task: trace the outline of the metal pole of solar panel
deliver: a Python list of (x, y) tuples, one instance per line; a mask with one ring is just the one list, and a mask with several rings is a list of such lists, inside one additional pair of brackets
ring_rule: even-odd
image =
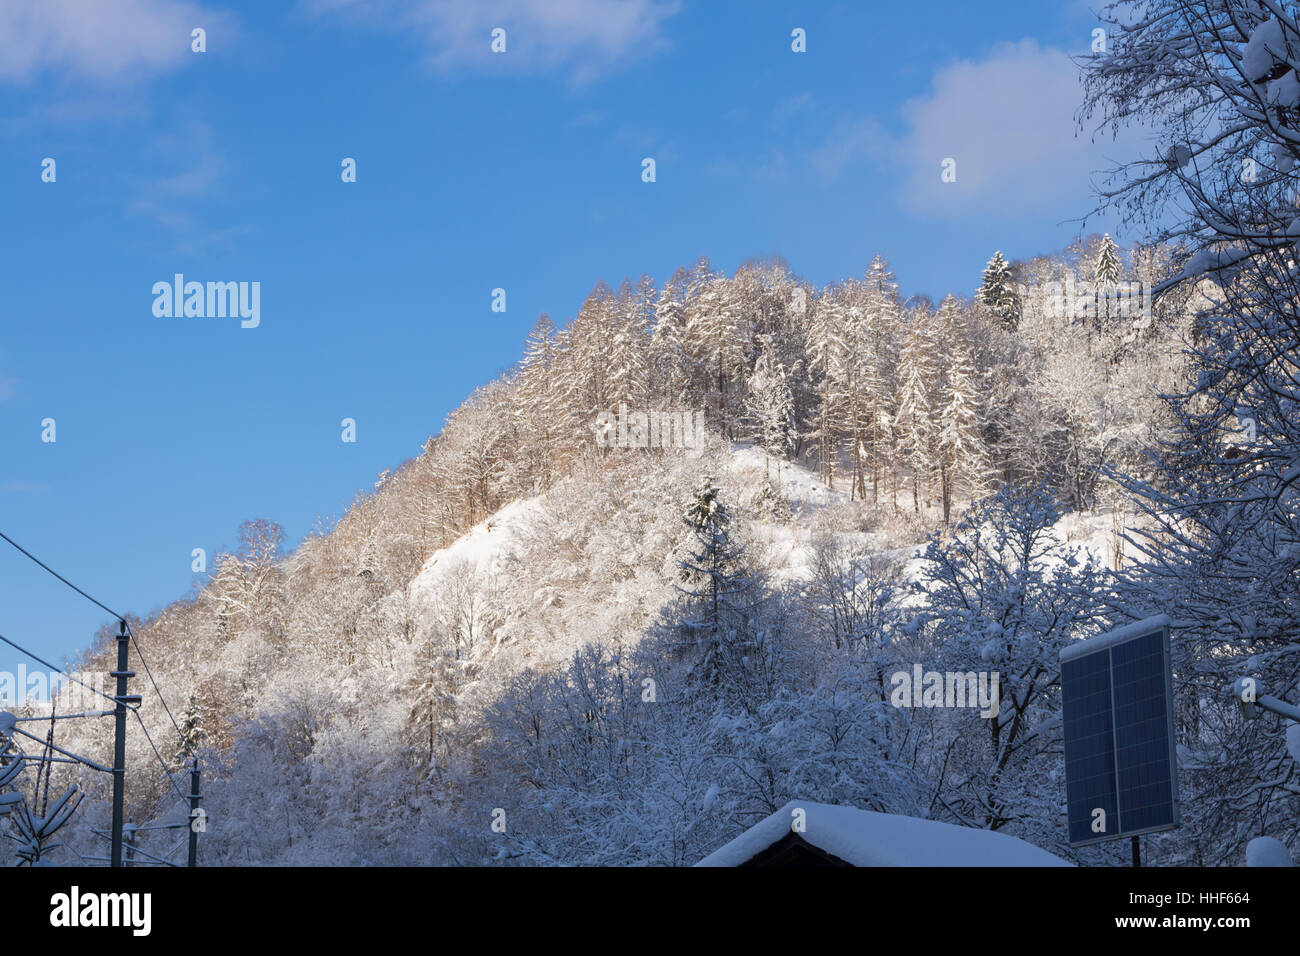
[(1140, 837), (1135, 835), (1131, 837), (1132, 861), (1132, 867), (1141, 867), (1140, 850)]
[(200, 787), (200, 771), (197, 757), (194, 757), (191, 772), (191, 791), (189, 795), (190, 809), (190, 828), (188, 848), (187, 867), (197, 867), (197, 855), (198, 833), (196, 826), (196, 820), (200, 811), (199, 807), (201, 798)]

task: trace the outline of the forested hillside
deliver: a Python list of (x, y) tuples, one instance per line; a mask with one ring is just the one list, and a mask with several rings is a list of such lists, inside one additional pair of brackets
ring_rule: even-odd
[[(1187, 290), (1162, 297), (1146, 312), (1140, 295), (1182, 268), (1175, 248), (1122, 249), (1097, 236), (1060, 254), (1009, 265), (996, 254), (971, 298), (904, 298), (881, 256), (860, 277), (815, 290), (779, 262), (747, 264), (729, 277), (702, 260), (663, 283), (598, 284), (569, 324), (538, 320), (516, 369), (473, 393), (415, 458), (388, 472), (338, 520), (289, 552), (271, 520), (249, 521), (207, 581), (136, 627), (167, 697), (188, 702), (178, 741), (165, 715), (145, 709), (146, 724), (181, 766), (189, 748), (205, 757), (208, 862), (690, 863), (796, 795), (1008, 831), (1068, 857), (1063, 828), (1056, 651), (1122, 618), (1126, 528), (1140, 525), (1115, 477), (1153, 478), (1149, 452), (1177, 423), (1158, 393), (1178, 389), (1197, 333)], [(995, 716), (891, 705), (889, 675), (919, 663), (940, 669), (1000, 671), (1003, 706)], [(1233, 816), (1209, 815), (1194, 828), (1153, 841), (1158, 857), (1168, 861), (1230, 861), (1245, 831)], [(636, 434), (636, 413), (703, 412), (705, 440), (660, 447)], [(133, 774), (128, 802), (138, 820), (180, 812), (166, 779)], [(102, 781), (85, 779), (91, 793), (70, 850), (87, 852), (107, 809)], [(107, 630), (80, 669), (107, 668)], [(148, 766), (148, 743), (133, 739), (132, 765)], [(86, 751), (106, 742), (68, 737)]]

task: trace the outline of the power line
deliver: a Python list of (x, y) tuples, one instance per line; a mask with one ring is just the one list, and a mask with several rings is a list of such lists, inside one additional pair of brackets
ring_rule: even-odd
[[(1, 635), (0, 640), (53, 671), (98, 694), (114, 704), (117, 721), (115, 741), (113, 823), (111, 864), (120, 865), (122, 835), (123, 793), (125, 758), (125, 712), (129, 710), (136, 718), (169, 784), (184, 805), (189, 798), (179, 788), (166, 761), (162, 757), (140, 713), (141, 698), (126, 696), (126, 680), (131, 674), (128, 667), (126, 642), (129, 638), (157, 696), (187, 752), (195, 758), (194, 773), (198, 773), (197, 756), (174, 716), (145, 658), (133, 629), (125, 617), (74, 584), (1, 531), (0, 538), (59, 581), (116, 619), (120, 623), (117, 665), (113, 675), (117, 677), (117, 697), (112, 697), (90, 686)], [(51, 761), (51, 749), (67, 754), (52, 743), (54, 717), (52, 708), (50, 733), (47, 738), (44, 767)], [(92, 766), (96, 766), (83, 758), (77, 758)], [(172, 864), (152, 856), (158, 862)], [(16, 732), (31, 736), (15, 727)]]
[[(30, 651), (0, 634), (0, 640), (36, 661), (53, 672), (60, 674), (77, 684), (103, 697), (111, 703), (117, 704), (117, 700), (104, 692), (87, 684), (65, 671), (46, 661)], [(136, 708), (128, 705), (128, 709), (135, 710)]]
[[(188, 753), (194, 755), (186, 735), (182, 732), (155, 679), (140, 647), (132, 627), (125, 617), (101, 602), (73, 583), (36, 557), (4, 533), (0, 531), (0, 537), (21, 553), (57, 579), (88, 600), (114, 617), (124, 626), (133, 646), (160, 701)], [(107, 695), (101, 695), (112, 701)]]
[(184, 803), (187, 799), (186, 795), (179, 789), (166, 762), (161, 756), (138, 712), (134, 713), (155, 755), (163, 769), (166, 777), (173, 789)]
[(185, 733), (181, 730), (168, 705), (162, 692), (154, 678), (131, 627), (128, 622), (127, 632), (149, 679), (164, 709), (172, 723), (186, 750), (191, 756), (196, 756)]
[(7, 542), (20, 552), (63, 583), (93, 603), (113, 616), (117, 620), (125, 622), (125, 618), (72, 583), (37, 558), (2, 532), (0, 532), (0, 538)]

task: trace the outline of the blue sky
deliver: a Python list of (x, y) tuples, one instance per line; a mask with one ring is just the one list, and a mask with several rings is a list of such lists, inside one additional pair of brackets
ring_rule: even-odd
[[(815, 285), (862, 273), (876, 251), (890, 259), (906, 294), (971, 293), (994, 248), (1016, 258), (1063, 247), (1090, 206), (1088, 176), (1126, 151), (1074, 136), (1079, 87), (1069, 56), (1087, 54), (1097, 22), (1085, 3), (903, 4), (566, 0), (217, 3), (160, 0), (50, 0), (0, 9), (0, 201), (4, 299), (0, 347), (0, 528), (117, 610), (146, 614), (192, 589), (191, 550), (232, 548), (240, 521), (263, 516), (282, 522), (293, 543), (418, 448), (467, 393), (511, 365), (539, 312), (567, 321), (596, 281), (648, 273), (660, 281), (704, 253), (728, 272), (749, 258), (778, 254)], [(0, 632), (58, 659), (85, 645), (107, 616), (0, 547)], [(244, 330), (236, 319), (156, 318), (151, 287), (179, 272), (191, 280), (260, 282), (261, 325)], [(940, 162), (956, 158), (958, 182), (940, 183)], [(490, 31), (506, 28), (506, 54), (490, 53)], [(357, 183), (340, 181), (342, 158), (357, 160)], [(357, 442), (340, 441), (342, 418), (356, 419)], [(507, 312), (490, 311), (494, 287), (507, 289)], [(791, 52), (793, 28), (807, 30), (807, 53)], [(641, 182), (642, 158), (656, 159), (657, 182)], [(191, 52), (192, 28), (205, 28), (207, 52)], [(56, 182), (41, 182), (44, 158), (56, 160)], [(44, 418), (56, 420), (56, 442), (41, 442)], [(15, 670), (16, 657), (0, 648), (0, 669)]]

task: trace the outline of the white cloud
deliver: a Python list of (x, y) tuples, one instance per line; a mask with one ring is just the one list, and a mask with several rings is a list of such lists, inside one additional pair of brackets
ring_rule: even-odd
[[(463, 66), (501, 68), (535, 72), (559, 69), (571, 70), (574, 80), (586, 81), (615, 65), (662, 48), (666, 43), (661, 26), (680, 9), (678, 0), (508, 0), (492, 4), (472, 0), (303, 0), (302, 9), (313, 15), (347, 14), (360, 21), (414, 33), (427, 44), (430, 64), (444, 72)], [(498, 26), (507, 31), (507, 52), (498, 55), (490, 51), (491, 31)]]
[[(905, 102), (901, 111), (909, 130), (897, 145), (897, 156), (905, 175), (905, 199), (916, 210), (958, 214), (989, 212), (1012, 217), (1024, 214), (1067, 214), (1080, 211), (1073, 205), (1088, 195), (1090, 173), (1108, 164), (1086, 134), (1076, 134), (1075, 113), (1083, 97), (1078, 68), (1062, 50), (1040, 47), (1032, 39), (1013, 44), (1003, 44), (979, 61), (962, 60), (936, 72), (930, 93)], [(947, 157), (956, 160), (956, 182), (941, 181), (941, 165)]]
[[(871, 116), (837, 120), (821, 145), (806, 152), (806, 159), (822, 177), (833, 181), (857, 163), (870, 162), (898, 183), (900, 200), (914, 212), (959, 217), (990, 215), (1010, 220), (1025, 217), (1070, 219), (1093, 209), (1092, 179), (1114, 165), (1112, 157), (1138, 155), (1140, 130), (1122, 132), (1118, 143), (1107, 137), (1094, 143), (1089, 132), (1077, 132), (1075, 115), (1083, 96), (1078, 69), (1066, 53), (1028, 39), (998, 46), (980, 60), (962, 60), (936, 71), (927, 94), (906, 101), (900, 108), (902, 133), (892, 134)], [(956, 182), (942, 181), (944, 159), (955, 160)]]
[(209, 31), (209, 49), (217, 29), (230, 30), (230, 18), (207, 10), (186, 0), (8, 0), (0, 5), (0, 81), (26, 82), (44, 71), (98, 81), (135, 79), (177, 67), (191, 53), (191, 30), (199, 26)]

